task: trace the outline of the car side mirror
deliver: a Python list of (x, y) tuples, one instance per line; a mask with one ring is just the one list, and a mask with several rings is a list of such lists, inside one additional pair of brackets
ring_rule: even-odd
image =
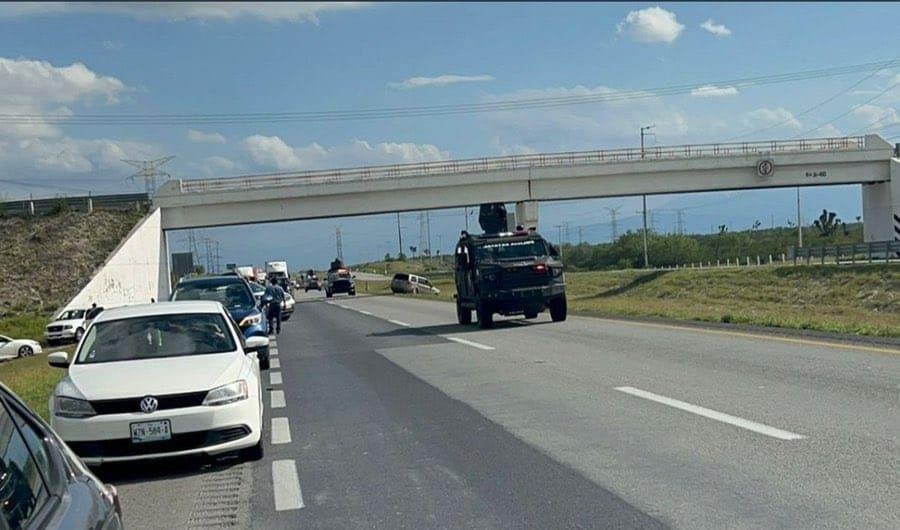
[(69, 366), (68, 352), (60, 351), (58, 352), (54, 352), (47, 355), (47, 361), (50, 366), (57, 368), (67, 369)]
[(246, 354), (258, 352), (263, 349), (269, 346), (270, 342), (268, 338), (263, 336), (253, 336), (246, 339), (246, 344), (244, 350)]

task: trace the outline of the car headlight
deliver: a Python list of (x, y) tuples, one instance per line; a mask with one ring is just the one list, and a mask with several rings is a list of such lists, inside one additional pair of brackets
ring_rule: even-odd
[(96, 413), (89, 401), (82, 399), (64, 396), (54, 396), (54, 413), (56, 416), (70, 418), (84, 418), (96, 415)]
[(246, 317), (239, 322), (239, 327), (243, 328), (251, 326), (261, 324), (261, 314), (253, 314)]
[(71, 325), (66, 325), (65, 324), (64, 329), (72, 329), (73, 326)]
[(229, 384), (218, 387), (208, 392), (202, 404), (206, 406), (219, 406), (243, 400), (249, 398), (248, 386), (246, 380), (240, 380)]

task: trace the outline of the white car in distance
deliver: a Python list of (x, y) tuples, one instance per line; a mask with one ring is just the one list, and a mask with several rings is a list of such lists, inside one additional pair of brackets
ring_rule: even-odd
[(4, 360), (27, 357), (42, 353), (42, 349), (39, 343), (33, 340), (27, 339), (16, 339), (6, 336), (0, 335), (0, 360)]
[(135, 305), (104, 311), (92, 322), (71, 361), (65, 351), (48, 354), (49, 365), (68, 368), (68, 373), (57, 386), (50, 400), (51, 425), (64, 441), (88, 464), (97, 465), (108, 462), (200, 454), (214, 456), (234, 452), (249, 460), (262, 458), (263, 407), (259, 364), (255, 352), (268, 346), (267, 337), (252, 337), (246, 340), (221, 303), (205, 301), (184, 301)]

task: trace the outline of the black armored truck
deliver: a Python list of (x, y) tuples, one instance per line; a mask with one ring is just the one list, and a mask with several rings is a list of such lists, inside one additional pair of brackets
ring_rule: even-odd
[(548, 308), (553, 322), (566, 320), (567, 310), (563, 265), (559, 258), (559, 250), (533, 230), (526, 230), (520, 226), (509, 232), (506, 226), (506, 213), (504, 204), (486, 204), (481, 206), (480, 221), (484, 234), (476, 235), (463, 232), (455, 250), (455, 273), (457, 318), (460, 324), (472, 323), (472, 310), (481, 328), (490, 328), (493, 324), (493, 315), (523, 315), (530, 320)]

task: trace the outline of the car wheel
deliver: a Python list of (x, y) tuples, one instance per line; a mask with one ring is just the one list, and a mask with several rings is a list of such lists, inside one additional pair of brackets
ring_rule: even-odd
[(356, 295), (356, 291), (354, 290), (348, 292), (349, 296), (354, 296)]
[(18, 353), (18, 357), (20, 358), (33, 356), (34, 352), (32, 348), (30, 346), (24, 345), (19, 348)]
[(563, 296), (551, 300), (549, 307), (552, 321), (557, 322), (565, 321), (567, 317), (567, 303), (566, 298)]
[(467, 325), (471, 324), (472, 320), (472, 314), (471, 309), (465, 308), (461, 304), (457, 299), (456, 306), (458, 321), (458, 323), (462, 325)]
[(330, 298), (334, 295), (332, 293), (326, 290), (326, 298)]
[(476, 310), (478, 321), (480, 328), (484, 329), (493, 328), (493, 313), (490, 308), (485, 305), (480, 303)]
[(251, 447), (242, 450), (240, 455), (242, 460), (247, 461), (258, 461), (262, 459), (264, 455), (263, 443), (261, 438), (259, 442), (255, 445)]
[(80, 341), (83, 335), (84, 331), (82, 328), (78, 328), (75, 332), (74, 338), (75, 338), (76, 343)]

